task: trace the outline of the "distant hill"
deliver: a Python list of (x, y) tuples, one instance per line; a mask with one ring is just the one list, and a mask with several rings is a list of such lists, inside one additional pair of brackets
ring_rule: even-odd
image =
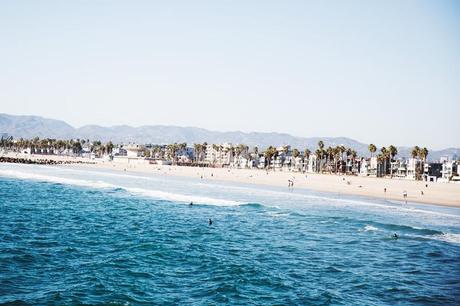
[[(185, 142), (189, 144), (206, 142), (213, 143), (229, 142), (235, 144), (243, 143), (252, 146), (263, 148), (273, 145), (277, 146), (288, 144), (301, 150), (308, 148), (313, 151), (317, 148), (318, 141), (322, 139), (326, 147), (340, 145), (353, 148), (361, 155), (369, 156), (368, 145), (346, 137), (311, 137), (307, 138), (297, 137), (284, 133), (265, 133), (255, 132), (247, 133), (239, 131), (225, 132), (212, 131), (200, 128), (157, 125), (134, 127), (124, 125), (108, 127), (104, 127), (96, 125), (87, 125), (79, 128), (75, 128), (63, 121), (33, 116), (19, 116), (4, 114), (0, 114), (0, 133), (6, 133), (16, 138), (32, 138), (37, 136), (41, 138), (59, 138), (63, 139), (78, 138), (106, 141), (110, 140), (116, 143), (125, 143), (132, 142), (141, 143), (164, 144), (176, 142)], [(442, 150), (434, 151), (430, 150), (429, 159), (436, 160), (443, 156), (460, 156), (460, 148), (450, 148)], [(398, 147), (398, 156), (408, 157), (411, 149), (407, 147)]]

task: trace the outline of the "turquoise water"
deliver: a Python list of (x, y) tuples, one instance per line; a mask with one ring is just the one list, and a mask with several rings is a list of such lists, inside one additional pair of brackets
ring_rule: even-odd
[[(456, 209), (394, 202), (305, 191), (211, 182), (204, 180), (117, 173), (106, 171), (86, 171), (70, 168), (2, 164), (0, 168), (0, 303), (49, 304), (106, 304), (135, 305), (170, 304), (281, 305), (296, 304), (319, 305), (384, 305), (407, 304), (434, 305), (458, 305), (460, 300), (460, 210)], [(391, 239), (396, 232), (400, 239)], [(215, 222), (208, 226), (209, 217)]]

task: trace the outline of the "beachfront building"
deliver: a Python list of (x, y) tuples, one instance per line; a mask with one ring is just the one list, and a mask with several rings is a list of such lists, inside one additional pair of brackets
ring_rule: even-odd
[(136, 157), (143, 157), (144, 149), (145, 151), (145, 146), (137, 144), (129, 144), (125, 146), (122, 147), (126, 150), (126, 156), (131, 158)]
[(426, 163), (424, 164), (423, 173), (423, 180), (429, 182), (435, 182), (443, 175), (441, 174), (442, 168), (442, 163)]
[(423, 166), (423, 162), (418, 158), (409, 158), (406, 163), (406, 179), (415, 180), (417, 180), (421, 178), (421, 170)]
[(309, 173), (315, 173), (319, 171), (319, 165), (318, 160), (316, 155), (310, 155), (306, 162), (305, 161), (306, 167), (305, 171)]
[(220, 145), (214, 144), (208, 144), (206, 147), (206, 154), (205, 161), (211, 164), (221, 166), (229, 166), (233, 162), (234, 154), (234, 149), (231, 143), (224, 143)]
[(260, 169), (264, 169), (266, 166), (266, 159), (264, 155), (260, 155), (258, 159), (257, 166)]
[(360, 162), (361, 164), (359, 175), (362, 176), (372, 176), (376, 177), (377, 175), (378, 161), (377, 157), (371, 157), (370, 159), (362, 158)]
[(361, 158), (360, 162), (361, 164), (359, 175), (362, 176), (367, 176), (368, 174), (369, 165), (369, 161), (365, 158)]
[(296, 157), (292, 157), (291, 162), (292, 160), (291, 171), (299, 172), (303, 172), (305, 167), (304, 164), (304, 158), (300, 157), (302, 156), (298, 156)]
[(127, 152), (122, 146), (118, 146), (114, 148), (113, 147), (112, 154), (114, 156), (127, 156)]
[(398, 160), (397, 169), (396, 167), (396, 172), (393, 173), (393, 176), (401, 179), (406, 178), (407, 172), (407, 167), (406, 160)]
[(194, 155), (195, 151), (194, 148), (190, 147), (187, 147), (183, 148), (177, 149), (175, 154), (177, 163), (188, 164), (188, 163), (192, 163), (194, 159)]
[(458, 165), (456, 161), (451, 161), (447, 160), (449, 161), (444, 161), (442, 164), (441, 177), (440, 181), (444, 182), (448, 182), (452, 180), (457, 180), (453, 178), (458, 176)]

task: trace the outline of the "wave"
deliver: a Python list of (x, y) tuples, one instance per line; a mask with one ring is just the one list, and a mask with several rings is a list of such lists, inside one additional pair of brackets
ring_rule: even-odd
[(191, 201), (195, 204), (202, 204), (220, 206), (236, 206), (241, 205), (246, 203), (235, 201), (208, 197), (200, 196), (196, 196), (165, 192), (163, 191), (131, 187), (120, 187), (131, 193), (160, 199), (189, 204)]
[(442, 234), (438, 234), (431, 237), (433, 239), (445, 242), (457, 244), (460, 244), (460, 234), (452, 233), (440, 233)]
[(404, 207), (402, 201), (390, 200), (380, 201), (374, 198), (364, 199), (363, 200), (348, 198), (354, 196), (344, 194), (339, 198), (328, 196), (326, 191), (324, 194), (304, 194), (301, 190), (287, 191), (260, 189), (260, 187), (249, 187), (214, 184), (212, 183), (204, 183), (200, 182), (195, 184), (201, 186), (214, 187), (224, 189), (235, 190), (249, 192), (253, 195), (258, 194), (264, 195), (285, 196), (290, 198), (307, 199), (326, 201), (330, 204), (334, 203), (334, 204), (342, 206), (364, 206), (387, 210), (390, 209), (396, 212), (401, 212), (425, 214), (443, 217), (452, 217), (460, 219), (460, 215), (425, 209), (411, 207), (406, 205)]
[(53, 176), (22, 172), (13, 170), (0, 170), (0, 176), (11, 177), (20, 179), (24, 179), (40, 181), (84, 187), (87, 187), (99, 189), (109, 189), (115, 191), (119, 191), (123, 190), (132, 194), (145, 196), (157, 199), (165, 200), (180, 203), (184, 203), (188, 204), (191, 202), (198, 204), (221, 206), (237, 206), (246, 204), (248, 203), (242, 202), (208, 197), (173, 193), (158, 190), (121, 186), (108, 183), (101, 181), (97, 181), (77, 179), (73, 179)]
[(366, 232), (371, 231), (376, 231), (380, 230), (378, 228), (371, 225), (367, 225), (361, 230)]
[(247, 207), (259, 209), (260, 208), (264, 208), (264, 205), (257, 203), (243, 203), (239, 205), (239, 206), (243, 207)]
[(59, 184), (73, 185), (77, 186), (86, 187), (91, 187), (101, 189), (113, 188), (114, 189), (118, 187), (118, 186), (108, 183), (101, 181), (94, 181), (75, 179), (66, 178), (53, 176), (30, 173), (23, 172), (11, 170), (0, 170), (0, 176), (11, 177), (21, 179), (41, 181), (54, 183)]
[(406, 225), (390, 224), (381, 223), (375, 222), (367, 222), (371, 224), (366, 224), (360, 231), (364, 232), (386, 230), (392, 233), (397, 233), (401, 237), (418, 240), (436, 240), (449, 243), (460, 244), (460, 234), (454, 233), (448, 233), (437, 230), (424, 228), (415, 227)]

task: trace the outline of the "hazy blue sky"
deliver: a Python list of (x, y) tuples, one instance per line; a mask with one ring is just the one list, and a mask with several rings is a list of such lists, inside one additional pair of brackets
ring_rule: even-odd
[(39, 115), (64, 120), (75, 126), (90, 124), (110, 125), (127, 124), (137, 126), (151, 124), (194, 126), (216, 130), (269, 131), (286, 132), (299, 136), (345, 136), (380, 145), (419, 145), (437, 148), (460, 145), (460, 1), (397, 1), (47, 1), (0, 1), (0, 112)]

